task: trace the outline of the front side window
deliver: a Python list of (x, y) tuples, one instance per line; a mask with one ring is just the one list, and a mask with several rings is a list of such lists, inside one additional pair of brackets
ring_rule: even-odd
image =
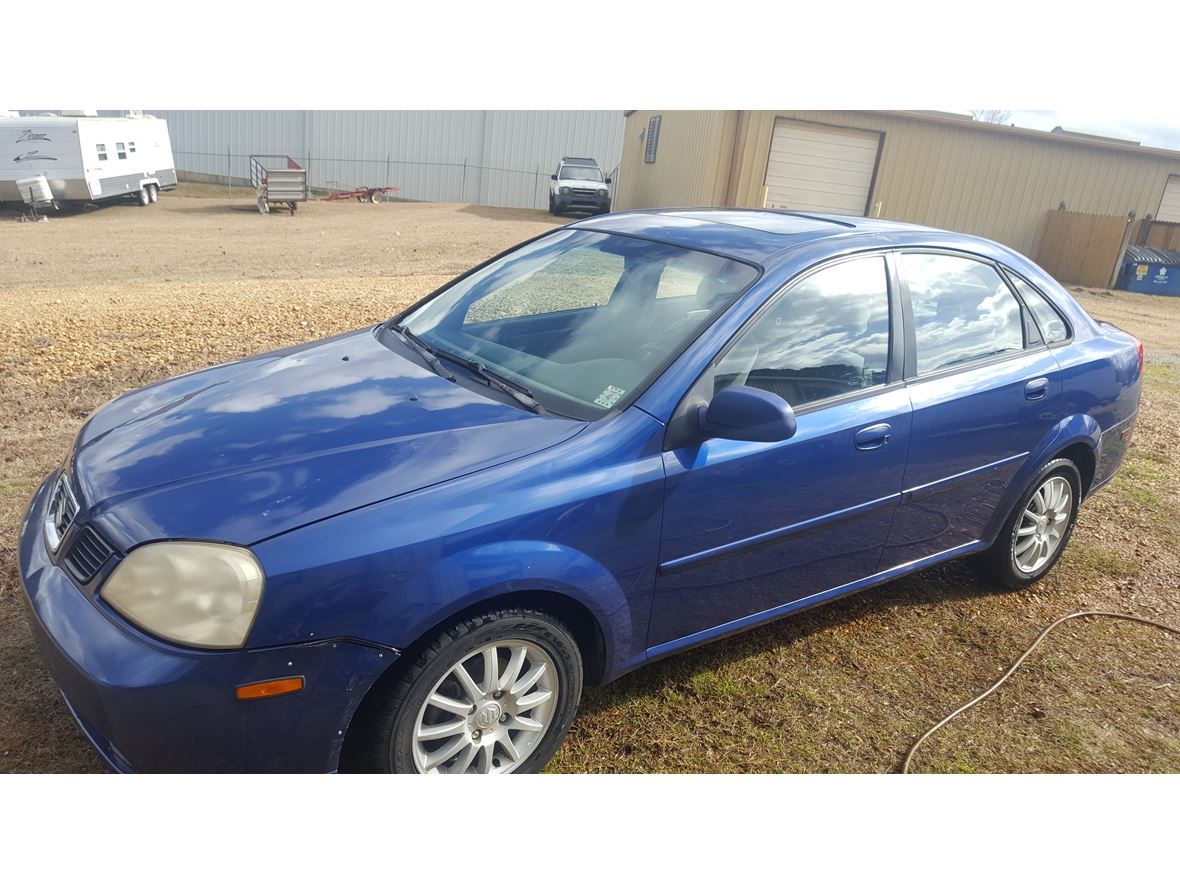
[[(445, 358), (447, 354), (478, 362), (528, 389), (549, 411), (589, 420), (602, 416), (646, 387), (651, 379), (759, 276), (752, 265), (691, 249), (631, 237), (578, 230), (562, 230), (525, 245), (454, 284), (403, 318), (404, 327)], [(659, 297), (661, 291), (673, 291), (684, 297)]]
[(1011, 291), (995, 269), (984, 263), (959, 256), (928, 254), (905, 254), (900, 257), (900, 272), (910, 295), (914, 321), (917, 374), (922, 375), (1009, 352), (1024, 350), (1024, 336), (1020, 307)]
[(843, 262), (818, 271), (783, 293), (741, 336), (715, 367), (713, 393), (734, 385), (756, 387), (777, 394), (795, 407), (887, 383), (889, 352), (889, 297), (885, 260), (879, 256)]
[(124, 143), (116, 143), (116, 149), (117, 155), (119, 159), (126, 159), (127, 155)]
[(1046, 344), (1052, 344), (1067, 340), (1069, 336), (1068, 328), (1060, 316), (1043, 295), (1022, 279), (1013, 275), (1012, 280), (1020, 296), (1034, 317), (1042, 338)]
[(96, 144), (96, 148), (98, 160), (102, 161), (106, 161), (108, 157), (106, 145), (104, 143)]

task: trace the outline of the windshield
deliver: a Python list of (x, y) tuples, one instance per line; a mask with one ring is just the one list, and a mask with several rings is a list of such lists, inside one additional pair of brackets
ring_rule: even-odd
[(759, 275), (752, 266), (718, 256), (637, 238), (565, 229), (529, 243), (463, 279), (403, 317), (404, 329), (445, 358), (450, 354), (466, 361), (476, 360), (505, 379), (524, 386), (549, 411), (590, 421), (626, 404)]
[(601, 182), (603, 178), (601, 171), (597, 167), (576, 166), (571, 166), (567, 165), (562, 167), (559, 175), (559, 179), (570, 179), (587, 180)]

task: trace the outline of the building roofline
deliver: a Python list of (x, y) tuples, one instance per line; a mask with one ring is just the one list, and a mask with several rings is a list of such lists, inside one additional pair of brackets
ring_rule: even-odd
[(994, 134), (1030, 138), (1054, 144), (1070, 144), (1093, 149), (1153, 156), (1180, 162), (1180, 151), (1176, 151), (1081, 134), (1076, 134), (1066, 131), (1056, 132), (978, 121), (956, 115), (947, 115), (935, 112), (903, 110), (871, 110), (866, 112), (946, 126), (956, 127)]
[[(863, 109), (859, 113), (867, 113), (966, 129), (994, 134), (1030, 138), (1058, 145), (1069, 144), (1095, 149), (1159, 157), (1180, 162), (1180, 151), (1147, 146), (1124, 140), (1072, 132), (1065, 130), (1057, 132), (978, 121), (966, 115), (930, 110), (909, 110)], [(630, 117), (636, 110), (624, 110), (624, 117)]]

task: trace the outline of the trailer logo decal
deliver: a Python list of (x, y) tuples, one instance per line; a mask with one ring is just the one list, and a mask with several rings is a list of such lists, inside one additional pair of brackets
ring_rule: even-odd
[(31, 129), (27, 129), (16, 139), (16, 143), (24, 142), (39, 141), (51, 142), (52, 140), (46, 133), (40, 132), (35, 132)]
[(38, 150), (34, 150), (27, 153), (17, 155), (14, 159), (13, 163), (19, 163), (32, 160), (58, 161), (58, 157), (42, 156)]

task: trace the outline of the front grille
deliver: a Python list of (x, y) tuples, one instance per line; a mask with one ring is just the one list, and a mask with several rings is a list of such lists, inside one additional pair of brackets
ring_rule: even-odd
[(114, 553), (113, 548), (97, 530), (90, 526), (85, 526), (77, 535), (71, 545), (65, 558), (65, 563), (75, 578), (83, 584), (89, 583)]
[(55, 551), (76, 518), (79, 508), (77, 500), (73, 493), (67, 478), (64, 473), (59, 478), (52, 493), (45, 519), (45, 531), (50, 548)]
[(576, 188), (572, 189), (572, 194), (583, 196), (597, 196), (597, 190), (593, 189)]

